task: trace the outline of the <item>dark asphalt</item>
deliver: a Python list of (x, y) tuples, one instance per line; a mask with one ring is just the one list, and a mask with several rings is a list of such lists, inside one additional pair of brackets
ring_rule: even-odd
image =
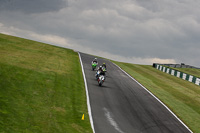
[(97, 80), (95, 78), (95, 71), (92, 71), (91, 62), (94, 58), (94, 57), (86, 54), (80, 53), (82, 60), (86, 77), (88, 88), (94, 127), (96, 133), (189, 133), (190, 131), (177, 120), (166, 108), (139, 85), (113, 64), (107, 60), (102, 59), (98, 58), (99, 64), (102, 64), (104, 61), (107, 65), (107, 78), (102, 87), (98, 86)]

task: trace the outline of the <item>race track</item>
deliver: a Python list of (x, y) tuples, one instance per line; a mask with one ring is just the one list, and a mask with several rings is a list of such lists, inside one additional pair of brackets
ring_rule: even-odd
[(95, 133), (189, 133), (190, 131), (177, 119), (157, 100), (151, 95), (143, 88), (112, 63), (110, 61), (98, 58), (99, 64), (102, 64), (104, 61), (107, 65), (107, 77), (102, 87), (98, 86), (97, 80), (95, 78), (95, 71), (92, 71), (91, 62), (95, 57), (86, 54), (80, 53), (82, 60), (88, 87), (91, 109), (94, 126)]

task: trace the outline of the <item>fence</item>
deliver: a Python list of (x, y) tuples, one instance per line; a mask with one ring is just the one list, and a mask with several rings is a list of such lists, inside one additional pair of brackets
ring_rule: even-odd
[[(183, 63), (179, 64), (157, 64), (160, 65), (164, 65), (169, 67), (178, 68), (191, 68), (200, 69), (200, 68), (189, 65), (186, 65)], [(154, 62), (154, 64), (155, 64), (155, 63)]]
[(200, 78), (196, 77), (192, 75), (187, 74), (183, 72), (181, 72), (177, 70), (172, 69), (161, 65), (159, 64), (155, 64), (154, 62), (153, 67), (154, 67), (159, 70), (161, 71), (169, 74), (175, 76), (184, 80), (186, 80), (190, 82), (192, 82), (197, 85), (200, 85)]

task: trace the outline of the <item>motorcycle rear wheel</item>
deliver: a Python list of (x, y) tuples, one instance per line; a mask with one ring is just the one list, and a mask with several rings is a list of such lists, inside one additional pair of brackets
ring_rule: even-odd
[(99, 83), (99, 86), (102, 86), (102, 83)]

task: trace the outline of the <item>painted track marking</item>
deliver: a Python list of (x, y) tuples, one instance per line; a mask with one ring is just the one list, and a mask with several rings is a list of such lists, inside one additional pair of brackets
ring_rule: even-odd
[(93, 132), (94, 133), (95, 133), (93, 121), (92, 115), (90, 102), (88, 90), (87, 83), (84, 70), (82, 60), (79, 52), (78, 51), (79, 59), (81, 64), (82, 72), (84, 80), (86, 92), (87, 100), (88, 113), (89, 115), (91, 125)]
[(104, 108), (103, 109), (105, 113), (105, 115), (110, 124), (120, 133), (124, 133), (119, 127), (118, 125), (112, 117), (110, 111), (109, 113), (108, 109)]

